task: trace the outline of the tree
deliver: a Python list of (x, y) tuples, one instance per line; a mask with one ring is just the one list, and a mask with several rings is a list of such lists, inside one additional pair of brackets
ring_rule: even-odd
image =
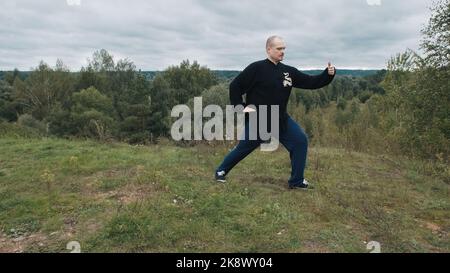
[(183, 60), (179, 66), (172, 66), (165, 70), (162, 75), (169, 84), (170, 88), (175, 89), (176, 91), (175, 95), (176, 100), (176, 104), (183, 104), (187, 103), (189, 99), (198, 96), (206, 89), (218, 83), (218, 80), (214, 73), (212, 73), (207, 67), (201, 67), (195, 60), (192, 65), (188, 60)]
[(74, 90), (74, 82), (73, 77), (68, 69), (64, 65), (61, 60), (58, 60), (55, 69), (52, 68), (42, 61), (40, 63), (38, 67), (34, 69), (28, 77), (23, 82), (20, 78), (15, 78), (13, 88), (13, 97), (15, 101), (23, 107), (23, 111), (32, 114), (37, 120), (44, 120), (58, 104), (67, 106), (70, 97)]
[(177, 90), (170, 87), (169, 83), (164, 75), (158, 74), (152, 82), (151, 86), (150, 101), (151, 99), (150, 114), (150, 118), (148, 122), (148, 125), (153, 136), (158, 136), (167, 135), (169, 131), (171, 121), (170, 116), (170, 112), (173, 106), (177, 105), (177, 101), (176, 96)]
[[(121, 59), (115, 62), (113, 56), (109, 54), (106, 50), (95, 51), (92, 58), (88, 60), (88, 65), (82, 69), (79, 80), (78, 86), (83, 88), (94, 87), (101, 93), (105, 95), (111, 99), (112, 109), (110, 116), (114, 120), (117, 125), (116, 137), (131, 142), (140, 142), (147, 141), (151, 136), (153, 128), (151, 103), (152, 97), (150, 84), (142, 73), (136, 71), (136, 68), (133, 62), (127, 59)], [(154, 108), (161, 106), (161, 104), (156, 104)], [(156, 103), (162, 103), (161, 101)]]
[(87, 59), (88, 63), (86, 67), (82, 67), (76, 88), (78, 90), (85, 89), (90, 87), (94, 87), (101, 92), (106, 94), (110, 91), (113, 84), (110, 80), (109, 76), (115, 69), (115, 65), (113, 56), (108, 53), (105, 49), (103, 49), (94, 52), (91, 59)]
[[(202, 97), (202, 101), (203, 105), (219, 105), (224, 111), (226, 107), (229, 103), (229, 95), (228, 84), (226, 84), (222, 83), (222, 84), (215, 85), (210, 87), (210, 88), (204, 90), (201, 95)], [(190, 99), (193, 100), (193, 98)]]
[(20, 110), (19, 105), (15, 102), (14, 101), (12, 95), (13, 89), (11, 85), (6, 81), (0, 80), (0, 118), (6, 119), (8, 121), (13, 121), (17, 120), (18, 116), (17, 112)]
[(19, 71), (16, 67), (13, 71), (14, 72), (7, 72), (5, 75), (5, 76), (4, 80), (11, 86), (13, 86), (15, 79), (19, 77)]
[(444, 158), (448, 160), (450, 148), (450, 91), (448, 83), (450, 82), (449, 52), (450, 48), (449, 23), (450, 0), (436, 2), (431, 9), (433, 13), (428, 25), (423, 31), (424, 38), (421, 45), (426, 55), (422, 57), (410, 50), (398, 54), (389, 61), (388, 70), (383, 86), (387, 93), (386, 101), (391, 110), (384, 111), (384, 116), (393, 121), (386, 123), (391, 127), (386, 129), (394, 132), (404, 151), (414, 155), (431, 158)]
[(73, 104), (71, 113), (71, 117), (78, 132), (82, 136), (93, 137), (101, 139), (104, 139), (110, 135), (114, 125), (113, 120), (109, 115), (113, 109), (111, 100), (105, 95), (101, 94), (98, 90), (93, 87), (76, 92), (72, 96)]
[(427, 63), (433, 67), (439, 68), (444, 67), (448, 68), (450, 64), (450, 0), (440, 0), (433, 3), (435, 4), (430, 8), (432, 13), (427, 26), (422, 29), (423, 39), (422, 38), (421, 48), (425, 51)]

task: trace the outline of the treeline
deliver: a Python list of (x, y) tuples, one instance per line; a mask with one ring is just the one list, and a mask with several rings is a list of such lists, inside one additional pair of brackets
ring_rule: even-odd
[[(104, 139), (112, 138), (132, 143), (154, 141), (159, 137), (168, 136), (171, 124), (170, 111), (176, 104), (190, 104), (195, 96), (202, 96), (204, 105), (217, 104), (223, 107), (229, 103), (228, 94), (229, 80), (220, 79), (209, 69), (201, 66), (196, 62), (183, 61), (179, 66), (172, 66), (157, 74), (152, 80), (148, 80), (143, 74), (137, 71), (133, 62), (127, 59), (116, 61), (105, 49), (94, 53), (88, 64), (77, 73), (73, 73), (59, 60), (54, 68), (43, 62), (25, 77), (21, 76), (19, 71), (8, 73), (0, 83), (0, 118), (10, 122), (17, 122), (22, 125), (35, 128), (43, 133), (58, 136), (77, 136)], [(338, 77), (331, 86), (314, 92), (295, 92), (293, 100), (303, 103), (308, 110), (313, 107), (324, 106), (336, 100), (341, 104), (356, 96), (363, 102), (374, 93), (384, 93), (378, 84), (385, 71), (381, 71), (376, 75), (364, 78)]]
[(374, 94), (384, 94), (385, 92), (384, 88), (380, 85), (386, 74), (386, 70), (380, 70), (375, 74), (370, 76), (366, 76), (362, 78), (349, 77), (345, 76), (343, 77), (339, 76), (335, 77), (334, 81), (330, 85), (318, 90), (312, 90), (294, 91), (290, 102), (296, 105), (300, 103), (304, 105), (307, 112), (313, 108), (326, 106), (333, 101), (337, 103), (338, 107), (343, 109), (349, 100), (356, 98), (361, 102), (364, 103)]
[(191, 97), (201, 95), (202, 91), (216, 85), (218, 81), (210, 71), (196, 62), (183, 61), (179, 66), (170, 67), (150, 81), (137, 71), (133, 62), (126, 59), (115, 61), (111, 55), (105, 50), (101, 50), (94, 53), (87, 66), (82, 68), (79, 73), (70, 73), (68, 68), (59, 60), (54, 68), (42, 62), (23, 80), (19, 77), (17, 72), (7, 74), (4, 80), (0, 82), (0, 118), (10, 122), (16, 121), (22, 125), (39, 129), (42, 133), (59, 136), (71, 136), (92, 137), (102, 139), (112, 138), (132, 143), (153, 141), (160, 136), (168, 136), (170, 121), (170, 111), (173, 105), (186, 103)]
[[(228, 92), (229, 81), (220, 80), (208, 69), (195, 62), (184, 61), (178, 66), (169, 67), (150, 81), (135, 69), (134, 64), (128, 60), (115, 61), (107, 51), (101, 50), (94, 53), (87, 66), (78, 73), (72, 73), (59, 61), (53, 69), (43, 62), (24, 79), (20, 78), (17, 71), (7, 74), (4, 81), (0, 81), (0, 119), (39, 132), (43, 135), (53, 135), (61, 137), (88, 137), (103, 140), (114, 139), (131, 143), (156, 143), (161, 137), (168, 138), (173, 119), (170, 115), (171, 108), (179, 103), (191, 105), (194, 96), (202, 96), (203, 105), (216, 104), (224, 108), (229, 103)], [(293, 90), (289, 104), (289, 112), (306, 130), (312, 142), (324, 146), (339, 146), (358, 151), (404, 153), (429, 157), (443, 156), (447, 151), (443, 148), (448, 142), (448, 128), (443, 126), (448, 105), (442, 98), (445, 94), (435, 95), (437, 100), (429, 103), (430, 110), (423, 103), (438, 83), (435, 70), (425, 70), (429, 78), (424, 77), (423, 70), (407, 70), (401, 62), (407, 57), (400, 55), (392, 60), (388, 70), (383, 70), (374, 75), (361, 78), (337, 76), (331, 85), (318, 90)], [(441, 108), (441, 119), (432, 113)]]

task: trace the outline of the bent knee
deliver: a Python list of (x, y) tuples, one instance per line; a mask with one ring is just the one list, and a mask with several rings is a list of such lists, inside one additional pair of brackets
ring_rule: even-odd
[(307, 135), (302, 131), (302, 133), (298, 135), (298, 137), (296, 139), (297, 144), (302, 145), (308, 145), (309, 141), (309, 139)]

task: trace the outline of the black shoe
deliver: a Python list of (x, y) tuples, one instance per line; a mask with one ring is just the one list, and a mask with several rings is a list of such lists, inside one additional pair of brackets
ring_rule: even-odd
[(298, 185), (294, 185), (296, 186), (289, 185), (289, 189), (299, 189), (303, 190), (312, 189), (315, 187), (310, 186), (307, 180), (304, 179), (302, 183)]
[(216, 171), (215, 176), (215, 180), (218, 182), (225, 183), (226, 181), (225, 175), (226, 175), (225, 171)]

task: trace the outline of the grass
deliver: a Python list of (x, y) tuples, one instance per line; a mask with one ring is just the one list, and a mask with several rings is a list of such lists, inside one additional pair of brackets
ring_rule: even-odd
[(229, 183), (222, 185), (212, 181), (213, 172), (229, 149), (225, 147), (212, 147), (201, 145), (185, 148), (171, 145), (133, 146), (127, 144), (45, 138), (26, 138), (18, 136), (4, 136), (0, 140), (0, 252), (69, 252), (65, 247), (69, 241), (80, 241), (82, 252), (368, 252), (365, 245), (370, 241), (380, 241), (382, 252), (449, 252), (450, 244), (448, 236), (450, 214), (448, 166), (438, 173), (429, 162), (380, 155), (376, 156), (323, 147), (310, 147), (306, 175), (317, 187), (312, 191), (288, 191), (287, 184), (290, 172), (289, 156), (284, 147), (273, 153), (256, 151), (239, 164), (228, 176)]

